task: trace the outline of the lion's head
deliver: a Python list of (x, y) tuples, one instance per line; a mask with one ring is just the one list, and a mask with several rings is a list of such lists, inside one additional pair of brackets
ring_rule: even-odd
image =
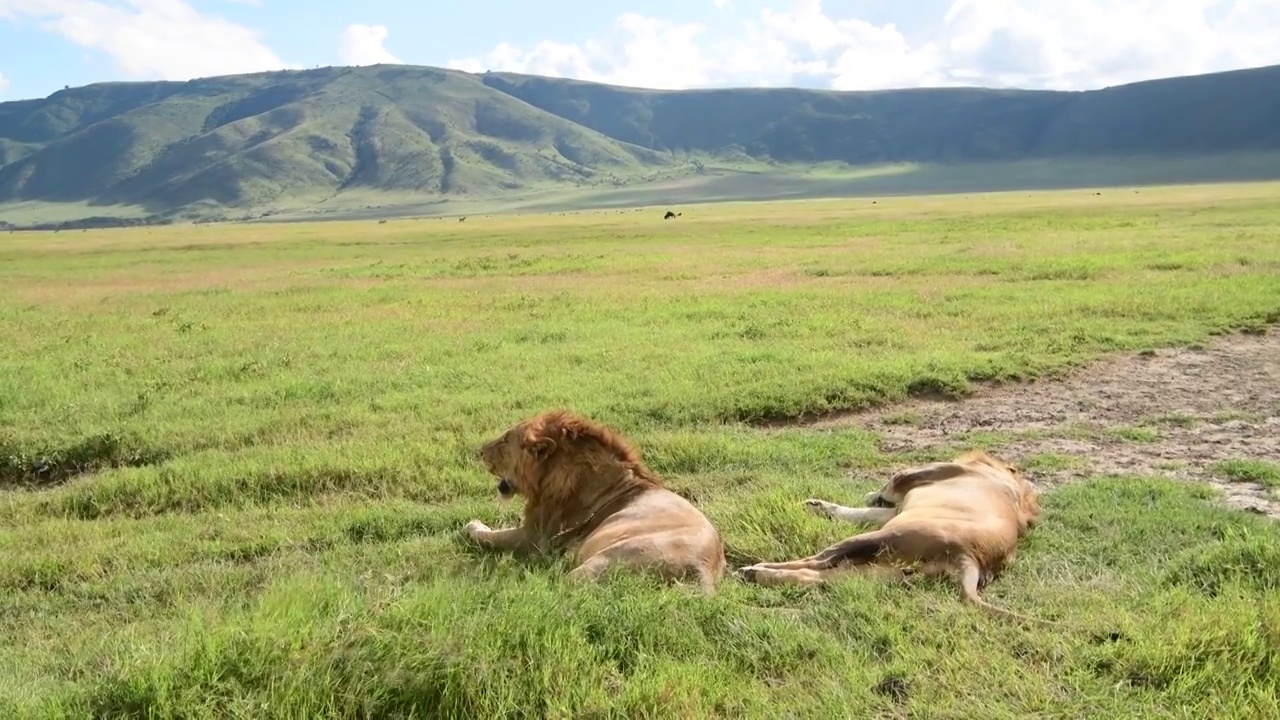
[(982, 463), (1004, 472), (1012, 481), (1009, 486), (1017, 501), (1021, 521), (1020, 524), (1024, 530), (1034, 526), (1041, 512), (1038, 488), (1018, 467), (979, 449), (965, 454), (958, 461)]
[(632, 491), (660, 486), (660, 481), (645, 465), (633, 447), (609, 428), (567, 410), (549, 410), (522, 421), (480, 446), (478, 456), (485, 469), (497, 479), (497, 491), (501, 499), (507, 500), (519, 495), (527, 500), (526, 514), (545, 529), (557, 531)]
[(521, 423), (509, 429), (501, 435), (484, 443), (480, 448), (479, 457), (486, 470), (497, 478), (497, 491), (501, 499), (507, 500), (529, 489), (531, 484), (539, 477), (538, 464), (547, 457), (549, 446), (546, 441), (541, 443), (527, 439), (524, 431), (526, 423)]

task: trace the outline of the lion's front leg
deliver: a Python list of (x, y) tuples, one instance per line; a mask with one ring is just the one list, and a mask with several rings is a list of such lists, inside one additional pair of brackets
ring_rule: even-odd
[(478, 520), (472, 520), (463, 529), (464, 535), (482, 546), (499, 550), (512, 551), (526, 546), (528, 535), (523, 527), (506, 528), (494, 530)]
[(878, 527), (882, 526), (897, 515), (897, 509), (890, 507), (870, 507), (858, 508), (848, 507), (818, 499), (811, 498), (804, 502), (805, 508), (811, 513), (837, 520), (858, 524), (868, 524)]

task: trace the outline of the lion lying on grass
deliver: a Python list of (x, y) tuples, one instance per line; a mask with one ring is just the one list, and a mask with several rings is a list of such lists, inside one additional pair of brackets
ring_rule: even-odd
[(523, 521), (519, 527), (494, 530), (475, 519), (466, 526), (463, 533), (484, 546), (508, 551), (528, 547), (573, 549), (580, 564), (569, 574), (571, 578), (592, 580), (614, 563), (655, 567), (667, 580), (695, 579), (705, 592), (713, 592), (727, 565), (721, 536), (700, 510), (685, 499), (664, 487), (628, 442), (604, 426), (562, 409), (541, 413), (514, 426), (481, 447), (478, 456), (488, 471), (498, 478), (497, 491), (504, 501), (519, 495), (526, 499)]
[(741, 569), (742, 577), (761, 583), (821, 584), (839, 574), (872, 566), (896, 570), (897, 576), (950, 574), (967, 600), (998, 614), (1028, 620), (1033, 620), (987, 603), (977, 594), (1015, 557), (1018, 540), (1032, 527), (1040, 513), (1037, 489), (1015, 468), (980, 450), (959, 456), (950, 462), (939, 462), (902, 470), (866, 498), (869, 508), (852, 508), (814, 499), (804, 501), (808, 510), (841, 521), (874, 524), (874, 529), (833, 544), (815, 555), (790, 562), (760, 563)]

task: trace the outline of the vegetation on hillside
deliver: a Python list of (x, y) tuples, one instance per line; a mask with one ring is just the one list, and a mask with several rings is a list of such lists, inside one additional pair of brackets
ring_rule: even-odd
[[(561, 188), (606, 188), (700, 174), (762, 162), (761, 169), (832, 162), (857, 166), (899, 163), (947, 165), (1047, 159), (1212, 157), (1280, 151), (1280, 67), (1162, 80), (1084, 93), (974, 89), (931, 89), (844, 93), (798, 89), (734, 89), (673, 92), (621, 88), (571, 80), (492, 73), (477, 75), (425, 67), (379, 66), (265, 73), (174, 82), (106, 83), (60, 91), (45, 99), (0, 103), (0, 205), (35, 201), (139, 208), (134, 214), (214, 216), (320, 204), (347, 197), (395, 197), (397, 203), (503, 197)], [(1205, 179), (1164, 175), (1163, 182)]]
[(0, 168), (0, 200), (92, 201), (104, 205), (140, 205), (156, 213), (181, 208), (263, 205), (284, 197), (306, 196), (317, 202), (343, 190), (409, 191), (434, 196), (490, 192), (540, 182), (567, 182), (616, 173), (625, 175), (670, 162), (662, 154), (614, 140), (485, 88), (467, 74), (423, 68), (382, 67), (273, 73), (172, 83), (104, 84), (62, 91), (43, 101), (0, 105), (0, 135), (13, 145), (14, 160)]
[(790, 89), (720, 89), (671, 92), (623, 88), (573, 80), (494, 73), (481, 76), (485, 84), (609, 136), (656, 149), (692, 152), (717, 152), (733, 146), (752, 157), (804, 163), (835, 161), (857, 164), (905, 162), (960, 163), (1037, 158), (1056, 158), (1205, 155), (1280, 149), (1280, 66), (1151, 81), (1087, 92), (1063, 92), (961, 88), (842, 92)]

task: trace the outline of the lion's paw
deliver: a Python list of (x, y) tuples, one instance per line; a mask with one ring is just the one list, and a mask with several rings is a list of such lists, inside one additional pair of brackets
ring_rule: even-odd
[(747, 581), (755, 581), (756, 577), (757, 577), (759, 568), (755, 565), (741, 567), (735, 574), (741, 579)]
[(491, 531), (487, 525), (478, 520), (471, 520), (463, 529), (463, 534), (469, 538), (476, 539), (480, 536)]
[(804, 505), (805, 509), (812, 513), (826, 517), (830, 517), (835, 507), (833, 504), (819, 499), (809, 498), (804, 501)]

